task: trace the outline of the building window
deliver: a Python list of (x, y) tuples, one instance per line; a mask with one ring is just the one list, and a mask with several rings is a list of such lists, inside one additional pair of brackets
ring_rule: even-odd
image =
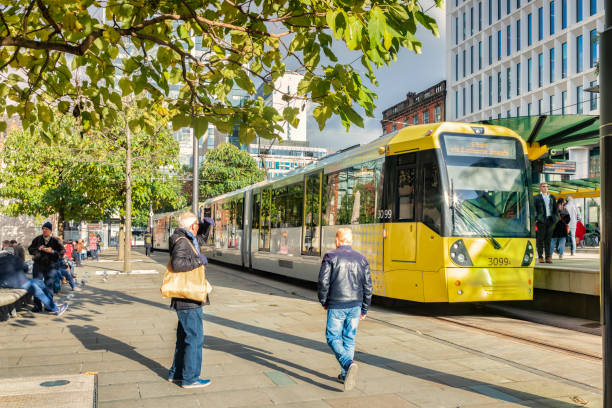
[(473, 89), (473, 84), (470, 84), (470, 114), (473, 113), (473, 109), (474, 103), (473, 105), (474, 100)]
[[(597, 109), (597, 97), (596, 93), (592, 92), (589, 92), (590, 96), (590, 110), (592, 111)], [(592, 87), (596, 86), (596, 81), (591, 81), (590, 84), (591, 89)]]
[(497, 0), (497, 19), (500, 20), (501, 18), (501, 11), (502, 7), (501, 4), (501, 0)]
[(474, 52), (474, 47), (472, 44), (470, 47), (470, 74), (473, 74), (474, 70), (474, 60), (473, 56)]
[(413, 123), (414, 125), (418, 125), (419, 123), (418, 113), (417, 112), (413, 118)]
[(531, 113), (532, 103), (528, 103), (527, 108), (527, 116), (531, 116)]
[(434, 122), (436, 122), (436, 123), (441, 121), (441, 108), (439, 105), (435, 107), (434, 112)]
[(554, 35), (555, 31), (555, 3), (556, 2), (552, 1), (549, 3), (550, 15), (550, 35)]
[(511, 112), (512, 111), (508, 110), (506, 112), (506, 117), (509, 118), (511, 117)]
[(459, 71), (459, 64), (458, 55), (456, 52), (455, 57), (455, 80), (458, 81)]
[(576, 37), (576, 72), (579, 73), (583, 71), (583, 37), (584, 36), (580, 35)]
[(466, 75), (466, 50), (464, 49), (462, 53), (463, 76), (464, 78)]
[(424, 124), (428, 124), (429, 122), (429, 110), (427, 110), (423, 112), (423, 122)]
[(566, 114), (566, 109), (567, 95), (567, 91), (562, 91), (561, 94), (561, 114), (564, 115)]
[(553, 115), (554, 109), (554, 95), (549, 95), (549, 101), (550, 115)]
[(521, 70), (521, 63), (517, 63), (516, 66), (516, 95), (519, 96), (520, 94), (520, 88)]
[(562, 78), (566, 78), (567, 76), (567, 43), (565, 42), (563, 43), (562, 44)]
[(544, 32), (543, 25), (543, 7), (539, 7), (538, 12), (538, 40), (542, 40), (543, 38), (543, 30)]
[(576, 91), (576, 113), (578, 114), (582, 114), (583, 112), (583, 87), (581, 86), (577, 86)]
[(581, 0), (576, 0), (576, 22), (579, 22), (583, 20), (583, 1)]
[(482, 4), (480, 1), (478, 4), (478, 31), (481, 31), (482, 29)]
[(542, 99), (539, 99), (538, 102), (538, 115), (542, 115)]
[(507, 34), (506, 32), (507, 38), (507, 56), (510, 56), (511, 54), (511, 26), (509, 25), (507, 25)]
[(508, 100), (511, 98), (511, 69), (509, 66), (506, 70), (506, 73), (507, 83), (506, 85), (507, 91), (506, 95)]
[(492, 63), (493, 48), (492, 47), (492, 35), (489, 35), (488, 40), (488, 64), (491, 65)]
[(481, 79), (478, 83), (478, 110), (481, 110), (482, 108), (482, 83)]
[(543, 85), (543, 53), (539, 53), (538, 56), (538, 87), (542, 87)]
[(462, 113), (464, 117), (466, 114), (466, 90), (464, 86), (462, 89)]
[(459, 17), (455, 17), (455, 44), (457, 45), (459, 41)]
[(519, 18), (516, 23), (517, 37), (516, 46), (516, 50), (519, 51), (520, 51), (521, 47), (521, 21)]
[(555, 61), (555, 51), (554, 47), (549, 50), (549, 75), (550, 83), (553, 83), (555, 79), (554, 71)]
[(520, 0), (516, 0), (517, 5), (517, 9), (520, 9), (520, 4), (521, 4)]
[(590, 0), (590, 14), (591, 16), (597, 13), (597, 0)]
[(590, 31), (590, 65), (589, 63), (590, 68), (591, 68), (595, 67), (597, 58), (597, 32), (595, 29)]
[(489, 75), (488, 80), (488, 105), (489, 107), (492, 105), (493, 97), (492, 99), (493, 89), (493, 79), (491, 75)]
[(506, 0), (506, 8), (507, 14), (508, 16), (511, 12), (511, 0)]
[(455, 118), (456, 120), (459, 116), (459, 92), (457, 91), (455, 91)]
[(492, 23), (492, 17), (493, 13), (492, 0), (488, 0), (488, 24), (491, 25)]
[(497, 35), (497, 51), (498, 61), (501, 60), (502, 52), (502, 37), (501, 30), (498, 30)]
[(397, 130), (397, 126), (396, 123), (393, 123), (392, 127), (392, 131), (396, 131)]
[(466, 38), (466, 14), (467, 13), (463, 12), (463, 40), (467, 39)]
[(561, 0), (561, 28), (562, 30), (567, 28), (567, 0)]
[(500, 103), (502, 99), (502, 75), (501, 71), (497, 73), (498, 77), (498, 103)]
[(516, 117), (519, 117), (520, 115), (520, 106), (517, 106), (516, 109)]
[(528, 92), (532, 90), (532, 58), (529, 58), (527, 62), (528, 62), (527, 82), (527, 90)]
[(481, 70), (482, 68), (482, 41), (479, 41), (478, 46), (478, 69)]
[(531, 46), (532, 44), (532, 15), (530, 12), (527, 17), (528, 28), (527, 33), (528, 46)]
[(501, 117), (501, 113), (502, 112), (498, 113), (497, 118), (500, 119)]

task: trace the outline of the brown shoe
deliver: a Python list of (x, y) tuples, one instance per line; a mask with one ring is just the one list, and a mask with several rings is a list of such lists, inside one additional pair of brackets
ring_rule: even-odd
[(552, 259), (550, 258), (546, 258), (546, 263), (552, 263)]
[(559, 254), (559, 259), (563, 259), (563, 254)]
[(545, 258), (539, 257), (538, 260), (539, 263), (544, 263), (545, 262), (544, 259)]

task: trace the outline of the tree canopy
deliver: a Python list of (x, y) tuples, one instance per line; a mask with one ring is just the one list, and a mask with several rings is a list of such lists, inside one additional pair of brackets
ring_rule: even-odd
[[(124, 215), (125, 193), (125, 134), (121, 132), (122, 122), (102, 132), (89, 132), (86, 137), (82, 137), (73, 117), (65, 117), (52, 123), (49, 128), (57, 137), (52, 143), (38, 131), (12, 131), (6, 139), (0, 157), (4, 165), (0, 170), (0, 196), (10, 200), (1, 210), (12, 215), (25, 214), (46, 216), (57, 212), (61, 220), (103, 220), (117, 214)], [(181, 207), (186, 203), (180, 192), (180, 181), (168, 174), (168, 169), (177, 166), (178, 144), (166, 127), (161, 126), (160, 131), (153, 135), (142, 132), (133, 136), (134, 162), (132, 174), (134, 217), (137, 224), (140, 219), (146, 225), (150, 202), (155, 210)]]
[[(298, 108), (289, 105), (281, 112), (264, 104), (263, 98), (251, 98), (242, 106), (233, 106), (228, 96), (233, 87), (238, 87), (255, 96), (257, 85), (263, 84), (265, 93), (273, 89), (274, 81), (291, 69), (304, 74), (297, 93), (290, 95), (284, 90), (286, 100), (311, 101), (314, 105), (314, 116), (321, 128), (332, 115), (339, 115), (347, 128), (350, 124), (363, 125), (360, 111), (372, 117), (376, 95), (370, 87), (377, 84), (373, 68), (392, 63), (402, 47), (419, 53), (421, 45), (415, 35), (419, 25), (438, 36), (437, 24), (426, 12), (418, 0), (331, 0), (327, 1), (201, 0), (58, 0), (0, 0), (0, 71), (6, 78), (0, 85), (0, 115), (19, 115), (25, 127), (39, 123), (48, 137), (53, 136), (54, 106), (62, 113), (77, 116), (84, 130), (114, 123), (122, 109), (122, 97), (135, 97), (146, 94), (149, 101), (142, 100), (141, 106), (161, 110), (171, 116), (174, 128), (192, 126), (199, 138), (211, 123), (224, 133), (238, 126), (241, 142), (248, 143), (256, 137), (274, 138), (281, 129), (279, 120), (296, 126)], [(354, 61), (339, 61), (336, 52), (344, 46), (355, 53)], [(149, 127), (146, 118), (138, 117), (129, 122), (133, 131)], [(363, 75), (351, 64), (358, 60), (365, 71)]]
[(266, 176), (266, 172), (258, 168), (257, 163), (246, 151), (238, 149), (235, 145), (224, 143), (217, 147), (208, 151), (205, 159), (200, 168), (200, 196), (204, 199), (209, 198), (239, 189), (258, 182), (264, 180)]

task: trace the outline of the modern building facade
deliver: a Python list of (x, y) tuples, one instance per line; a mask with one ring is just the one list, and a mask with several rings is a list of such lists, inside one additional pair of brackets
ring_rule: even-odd
[(442, 81), (419, 93), (409, 92), (405, 100), (383, 111), (383, 118), (381, 122), (383, 134), (389, 134), (406, 126), (420, 124), (440, 122), (446, 120), (446, 81)]
[(598, 58), (597, 33), (603, 29), (604, 19), (604, 0), (452, 0), (447, 4), (446, 23), (449, 29), (446, 40), (448, 120), (471, 121), (521, 116), (576, 114), (599, 114), (598, 95), (584, 91), (597, 84), (596, 66)]
[(268, 178), (274, 178), (282, 175), (294, 169), (299, 168), (316, 161), (330, 153), (324, 148), (310, 147), (308, 142), (285, 141), (281, 144), (267, 140), (262, 140), (258, 143), (254, 143), (247, 146), (247, 151), (258, 164), (258, 168), (267, 170)]

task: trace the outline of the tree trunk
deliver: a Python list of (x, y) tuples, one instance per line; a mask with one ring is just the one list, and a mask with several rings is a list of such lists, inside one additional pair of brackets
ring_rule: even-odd
[(119, 261), (123, 261), (124, 259), (125, 251), (124, 253), (125, 243), (125, 236), (124, 231), (125, 226), (122, 222), (120, 229), (118, 239), (118, 253), (117, 260)]
[(125, 250), (123, 273), (130, 273), (131, 271), (130, 257), (131, 253), (131, 215), (132, 210), (131, 206), (132, 196), (131, 184), (132, 170), (132, 161), (131, 138), (131, 132), (127, 123), (127, 114), (126, 117), (126, 181), (125, 224)]

